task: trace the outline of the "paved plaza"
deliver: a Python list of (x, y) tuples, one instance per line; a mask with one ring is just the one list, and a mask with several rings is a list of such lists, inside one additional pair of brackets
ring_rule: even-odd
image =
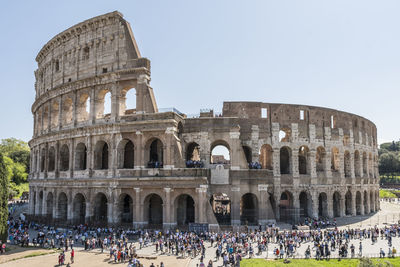
[[(400, 218), (400, 204), (393, 203), (381, 202), (381, 210), (372, 216), (350, 217), (338, 218), (337, 221), (340, 229), (355, 228), (368, 228), (377, 225), (380, 227), (397, 222)], [(148, 266), (153, 263), (157, 266), (162, 262), (167, 266), (181, 266), (196, 267), (200, 260), (200, 255), (195, 258), (187, 257), (183, 259), (173, 255), (156, 253), (154, 244), (138, 250), (138, 255), (144, 258), (140, 259), (144, 266)], [(94, 266), (108, 266), (114, 262), (109, 259), (109, 255), (107, 250), (102, 253), (97, 249), (90, 251), (84, 251), (82, 247), (76, 247), (76, 253), (74, 266), (83, 266), (87, 267)], [(376, 244), (372, 244), (371, 239), (352, 239), (349, 244), (354, 244), (357, 255), (360, 241), (362, 242), (363, 250), (363, 256), (372, 257), (379, 257), (379, 251), (382, 247), (387, 256), (388, 250), (388, 241), (379, 237)], [(58, 253), (17, 260), (0, 264), (0, 266), (5, 266), (9, 267), (30, 265), (28, 266), (55, 266), (57, 263)], [(222, 266), (222, 258), (217, 262), (215, 262), (216, 248), (211, 246), (209, 242), (205, 243), (206, 250), (204, 263), (207, 263), (210, 259), (213, 260), (213, 266)], [(274, 259), (273, 250), (278, 246), (275, 244), (269, 244), (267, 251), (263, 251), (261, 255), (257, 255), (258, 250), (256, 244), (252, 244), (256, 258), (265, 258)], [(295, 253), (295, 257), (303, 258), (309, 244), (312, 249), (313, 245), (312, 242), (304, 242)], [(400, 250), (400, 237), (393, 237), (393, 247)], [(338, 257), (338, 249), (332, 252), (331, 257)], [(280, 227), (289, 229), (289, 225), (279, 225)], [(69, 263), (69, 252), (67, 252), (66, 263)], [(116, 264), (124, 267), (127, 263), (122, 264)], [(140, 245), (136, 243), (137, 249)], [(313, 250), (312, 257), (315, 254)]]

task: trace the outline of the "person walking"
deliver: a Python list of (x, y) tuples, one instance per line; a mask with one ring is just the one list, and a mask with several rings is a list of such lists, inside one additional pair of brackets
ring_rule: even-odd
[(70, 253), (71, 259), (71, 264), (75, 263), (74, 262), (74, 259), (75, 253), (73, 248), (72, 248)]

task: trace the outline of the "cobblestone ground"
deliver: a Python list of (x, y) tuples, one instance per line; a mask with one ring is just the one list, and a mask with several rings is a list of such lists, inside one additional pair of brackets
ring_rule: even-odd
[[(388, 224), (397, 222), (400, 218), (400, 204), (394, 203), (381, 202), (381, 211), (371, 216), (360, 216), (356, 218), (346, 217), (336, 219), (340, 229), (353, 228), (367, 228), (376, 226), (383, 227)], [(175, 267), (181, 266), (194, 267), (199, 263), (200, 257), (193, 258), (187, 257), (182, 259), (172, 255), (156, 253), (155, 246), (149, 246), (137, 251), (139, 256), (148, 257), (152, 259), (141, 259), (141, 262), (147, 267), (153, 262), (157, 266), (162, 260), (166, 267), (172, 266)], [(96, 266), (108, 266), (114, 262), (109, 261), (108, 255), (105, 251), (102, 255), (98, 249), (88, 252), (83, 251), (82, 248), (76, 248), (76, 259), (73, 266), (83, 266), (87, 267)], [(56, 266), (58, 254), (53, 254), (18, 260), (1, 264), (0, 266), (14, 267), (15, 266), (31, 266), (33, 267)], [(389, 249), (387, 240), (379, 238), (377, 242), (373, 245), (370, 239), (354, 239), (349, 242), (355, 246), (357, 254), (360, 241), (362, 242), (363, 250), (363, 256), (372, 257), (379, 257), (379, 251), (381, 247), (387, 255)], [(215, 248), (210, 247), (210, 243), (206, 242), (206, 253), (204, 261), (206, 263), (211, 259), (213, 262), (213, 266), (222, 266), (222, 258), (217, 263), (215, 260)], [(256, 258), (274, 258), (272, 253), (276, 245), (270, 244), (267, 250), (260, 255), (255, 255)], [(303, 257), (307, 246), (313, 247), (311, 242), (301, 243), (295, 254), (296, 257)], [(399, 252), (400, 246), (400, 236), (393, 238), (393, 245)], [(338, 249), (332, 252), (331, 257), (338, 257)], [(283, 224), (279, 227), (288, 228), (291, 226)], [(67, 264), (69, 261), (69, 252), (67, 252)], [(116, 264), (122, 266), (127, 266), (126, 262), (125, 264)], [(255, 254), (257, 250), (254, 243)], [(136, 244), (137, 248), (140, 245)]]

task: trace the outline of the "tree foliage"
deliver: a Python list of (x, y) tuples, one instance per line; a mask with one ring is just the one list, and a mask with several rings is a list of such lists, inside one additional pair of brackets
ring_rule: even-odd
[(8, 173), (7, 167), (3, 156), (1, 152), (0, 154), (0, 239), (4, 242), (6, 242), (7, 238), (7, 233), (8, 225), (7, 227), (8, 211), (8, 192), (9, 178), (7, 177)]
[(381, 175), (386, 176), (394, 176), (400, 174), (400, 141), (397, 142), (393, 141), (392, 142), (384, 143), (380, 145), (379, 154), (379, 171)]

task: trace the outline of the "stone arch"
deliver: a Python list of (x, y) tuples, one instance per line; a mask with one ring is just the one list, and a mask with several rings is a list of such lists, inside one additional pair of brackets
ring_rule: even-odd
[(50, 192), (47, 194), (46, 201), (46, 209), (47, 217), (50, 219), (54, 218), (53, 217), (53, 194), (54, 193)]
[(200, 148), (199, 144), (195, 142), (190, 142), (186, 147), (186, 161), (199, 161), (200, 159)]
[(55, 170), (55, 148), (52, 146), (51, 146), (48, 151), (48, 171), (50, 172), (54, 172)]
[(56, 128), (59, 124), (59, 105), (58, 101), (52, 101), (51, 104), (51, 126), (52, 128)]
[(124, 193), (119, 196), (118, 207), (119, 216), (118, 220), (122, 223), (129, 223), (129, 224), (133, 222), (133, 199), (129, 194), (125, 193)]
[(350, 190), (349, 189), (345, 195), (345, 215), (352, 215), (352, 194)]
[(43, 203), (44, 193), (41, 189), (41, 191), (39, 191), (39, 204), (38, 202), (39, 210), (39, 215), (43, 215)]
[(97, 119), (103, 118), (107, 116), (107, 114), (111, 113), (111, 100), (112, 96), (111, 95), (111, 91), (107, 89), (101, 89), (103, 90), (98, 90), (97, 93), (95, 102), (96, 118)]
[(367, 153), (364, 151), (362, 155), (362, 159), (363, 171), (364, 176), (368, 176), (367, 169)]
[(333, 199), (333, 216), (336, 217), (340, 217), (341, 215), (341, 194), (337, 191), (335, 191), (332, 197)]
[(75, 170), (86, 170), (87, 168), (87, 149), (85, 144), (83, 143), (78, 143), (75, 149)]
[(291, 172), (291, 168), (292, 164), (291, 163), (291, 150), (289, 147), (285, 146), (280, 149), (280, 173), (283, 174), (290, 174)]
[(69, 148), (67, 144), (64, 144), (60, 149), (60, 171), (68, 171), (69, 169), (69, 158), (70, 154), (69, 152)]
[(322, 192), (319, 194), (318, 203), (318, 213), (319, 217), (326, 218), (328, 217), (328, 198), (326, 193)]
[(40, 172), (45, 172), (45, 171), (46, 163), (45, 165), (46, 159), (46, 149), (44, 148), (41, 149), (40, 158)]
[(136, 88), (132, 87), (128, 87), (121, 90), (120, 101), (120, 114), (122, 115), (126, 115), (135, 114), (136, 112), (136, 104), (137, 106), (136, 99)]
[(258, 199), (256, 195), (252, 193), (247, 193), (243, 195), (242, 194), (240, 205), (240, 216), (241, 224), (244, 225), (258, 225), (258, 218), (259, 214), (258, 208), (259, 204), (258, 203)]
[(42, 115), (43, 129), (44, 131), (48, 130), (49, 118), (49, 109), (48, 105), (47, 105), (43, 107), (43, 117)]
[(231, 223), (231, 201), (228, 195), (224, 193), (219, 192), (213, 194), (210, 199), (210, 204), (211, 204), (214, 215), (216, 217), (218, 224), (223, 225), (230, 225)]
[(264, 144), (261, 148), (260, 150), (260, 154), (259, 159), (261, 165), (263, 170), (264, 169), (273, 170), (273, 151), (272, 147), (268, 144)]
[(123, 169), (133, 169), (134, 167), (134, 157), (135, 149), (134, 144), (131, 140), (127, 139), (122, 139), (118, 145), (117, 149), (118, 159), (118, 168)]
[(164, 145), (162, 141), (158, 138), (153, 137), (155, 138), (151, 138), (147, 141), (146, 148), (147, 165), (150, 168), (161, 168), (163, 167), (164, 155)]
[(367, 191), (364, 191), (363, 203), (364, 207), (364, 214), (369, 214), (370, 212), (370, 210), (368, 208), (368, 195)]
[(73, 203), (73, 220), (75, 224), (83, 224), (85, 223), (86, 213), (86, 199), (84, 195), (80, 193), (78, 193), (74, 196)]
[(63, 98), (62, 103), (63, 103), (62, 120), (62, 124), (65, 125), (72, 123), (73, 117), (73, 102), (71, 97), (70, 96), (66, 96), (68, 97)]
[(351, 157), (350, 152), (346, 150), (344, 153), (344, 173), (346, 178), (352, 177), (351, 176)]
[(361, 170), (361, 163), (360, 152), (357, 150), (355, 150), (354, 155), (354, 172), (356, 177), (361, 177), (360, 168)]
[(58, 196), (57, 207), (57, 219), (61, 222), (65, 222), (67, 221), (68, 207), (68, 199), (66, 193), (62, 192), (60, 192)]
[(94, 199), (94, 221), (99, 223), (102, 224), (106, 224), (108, 220), (108, 199), (106, 195), (104, 193), (100, 192), (98, 193), (97, 193)]
[(293, 220), (294, 219), (293, 206), (293, 195), (292, 193), (288, 191), (285, 191), (281, 193), (279, 206), (280, 210), (280, 220), (283, 221), (289, 222)]
[[(227, 141), (221, 140), (216, 140), (211, 144), (210, 151), (210, 163), (215, 164), (230, 164), (231, 158), (231, 150), (229, 145)], [(220, 152), (225, 153), (228, 158), (225, 158), (225, 155), (219, 155)]]
[(309, 150), (309, 148), (308, 147), (303, 145), (299, 148), (298, 157), (299, 174), (310, 174), (311, 170), (310, 169)]
[(187, 225), (190, 223), (194, 223), (195, 221), (195, 202), (193, 198), (188, 194), (181, 194), (175, 198), (174, 205), (176, 209), (175, 218), (178, 226)]
[(96, 143), (94, 151), (94, 169), (102, 170), (110, 168), (109, 167), (109, 148), (108, 144), (104, 141), (101, 140)]
[(80, 122), (86, 121), (89, 120), (90, 110), (90, 97), (88, 92), (84, 91), (79, 95), (77, 109), (77, 121)]
[(340, 167), (340, 160), (339, 153), (339, 149), (335, 147), (333, 147), (331, 153), (331, 170), (336, 172), (339, 171)]
[(357, 191), (356, 194), (356, 215), (361, 215), (362, 205), (362, 196), (360, 191)]
[(299, 195), (300, 211), (300, 217), (305, 218), (312, 217), (312, 199), (311, 195), (307, 192), (306, 191), (302, 191)]
[(320, 146), (318, 146), (316, 152), (316, 171), (318, 172), (322, 172), (326, 170), (326, 151), (324, 147)]
[(163, 223), (163, 204), (164, 204), (163, 200), (158, 194), (152, 193), (148, 195), (147, 195), (145, 199), (144, 200), (144, 217), (145, 221), (147, 221), (149, 226), (153, 226), (158, 227), (162, 225)]

